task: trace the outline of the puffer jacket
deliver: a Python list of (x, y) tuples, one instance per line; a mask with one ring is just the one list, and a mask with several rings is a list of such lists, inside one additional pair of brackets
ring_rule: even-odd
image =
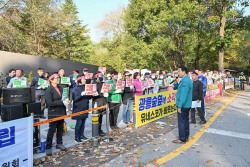
[(197, 79), (196, 81), (193, 81), (193, 90), (192, 97), (192, 101), (201, 100), (202, 100), (203, 92), (203, 83)]
[(35, 89), (35, 95), (45, 95), (45, 90), (47, 89), (36, 89), (40, 86), (38, 84), (39, 78), (40, 78), (44, 80), (46, 80), (48, 79), (43, 76), (40, 76), (38, 75), (36, 76), (32, 79), (31, 86), (31, 87), (35, 87), (36, 91)]
[[(139, 96), (143, 95), (142, 85), (141, 84), (140, 80), (134, 79), (134, 83), (135, 89), (134, 96)], [(135, 103), (135, 98), (134, 101)]]

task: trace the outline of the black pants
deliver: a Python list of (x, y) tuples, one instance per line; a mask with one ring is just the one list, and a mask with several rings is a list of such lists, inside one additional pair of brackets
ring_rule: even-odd
[(72, 91), (70, 91), (69, 94), (69, 101), (70, 101), (68, 105), (68, 111), (71, 111), (72, 107), (72, 101), (73, 103), (72, 98)]
[(190, 108), (182, 108), (181, 111), (181, 113), (177, 112), (178, 120), (178, 124), (179, 136), (179, 140), (184, 141), (182, 142), (186, 142), (186, 139), (190, 138), (189, 137), (189, 114)]
[(103, 115), (101, 114), (99, 114), (99, 131), (101, 131), (102, 121)]
[[(197, 107), (199, 118), (200, 116), (201, 121), (204, 121), (205, 120), (204, 116), (204, 112), (202, 111), (201, 107)], [(195, 121), (195, 108), (191, 108), (191, 121)]]
[(110, 114), (109, 116), (110, 126), (116, 126), (117, 124), (117, 120), (120, 108), (121, 103), (109, 103)]
[(41, 102), (41, 113), (43, 117), (44, 115), (45, 101), (45, 95), (36, 95), (36, 100)]
[(244, 82), (240, 82), (241, 90), (244, 90)]
[(56, 136), (57, 140), (57, 144), (62, 144), (63, 129), (64, 121), (65, 120), (61, 120), (57, 121), (49, 123), (49, 128), (47, 136), (46, 147), (46, 149), (50, 149), (52, 146), (53, 136), (56, 130), (57, 130), (57, 134)]

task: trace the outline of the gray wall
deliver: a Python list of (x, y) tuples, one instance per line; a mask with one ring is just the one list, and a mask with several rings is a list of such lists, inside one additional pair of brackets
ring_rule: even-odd
[[(80, 73), (82, 73), (83, 68), (88, 68), (90, 73), (94, 73), (98, 70), (98, 66), (97, 66), (86, 64), (70, 61), (55, 59), (43, 57), (28, 55), (16, 53), (1, 51), (0, 52), (0, 73), (1, 71), (5, 77), (6, 73), (11, 69), (22, 69), (26, 75), (27, 77), (31, 70), (32, 72), (33, 70), (33, 76), (37, 75), (37, 69), (40, 67), (44, 68), (45, 72), (58, 72), (59, 68), (64, 68), (66, 76), (68, 76), (72, 74), (73, 70), (79, 70)], [(0, 82), (1, 84), (2, 77), (0, 78)]]

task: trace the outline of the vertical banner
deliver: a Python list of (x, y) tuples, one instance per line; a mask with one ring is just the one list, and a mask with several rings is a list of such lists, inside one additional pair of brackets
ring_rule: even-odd
[(234, 78), (227, 78), (229, 79), (225, 79), (225, 90), (229, 89), (234, 88)]
[(208, 85), (207, 88), (205, 100), (209, 100), (222, 95), (222, 83), (220, 83), (218, 84)]
[(32, 167), (33, 165), (33, 116), (28, 117), (7, 122), (1, 123), (0, 132), (0, 166), (3, 167)]
[(173, 90), (175, 91), (169, 91), (160, 93), (138, 96), (135, 97), (135, 105), (136, 123), (136, 127), (138, 127), (144, 125), (148, 123), (166, 116), (171, 114), (177, 112), (176, 102), (176, 98), (177, 90)]

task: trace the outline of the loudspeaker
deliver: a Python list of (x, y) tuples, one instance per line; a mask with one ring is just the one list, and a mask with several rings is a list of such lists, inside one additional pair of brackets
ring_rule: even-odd
[(16, 105), (23, 104), (32, 103), (36, 101), (35, 96), (35, 89), (34, 87), (30, 88), (26, 87), (27, 88), (7, 88), (3, 89), (3, 104), (6, 105)]
[(2, 105), (1, 110), (1, 118), (3, 122), (5, 122), (17, 119), (23, 118), (23, 105)]
[(34, 113), (34, 117), (41, 117), (42, 113), (41, 112), (41, 102), (39, 101), (35, 101), (37, 102), (27, 104), (26, 107), (27, 105), (27, 111), (29, 116), (32, 114), (30, 113)]

